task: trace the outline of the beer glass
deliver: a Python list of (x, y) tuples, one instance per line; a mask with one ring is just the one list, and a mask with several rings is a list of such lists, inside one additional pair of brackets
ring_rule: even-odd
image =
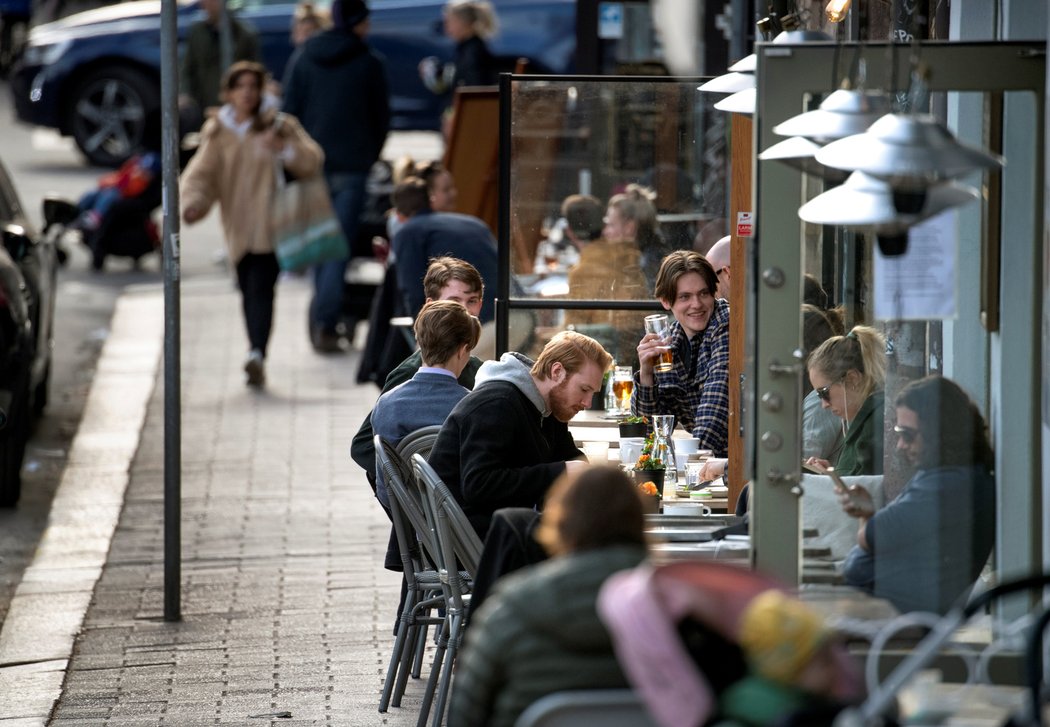
[[(660, 337), (664, 343), (669, 344), (670, 326), (668, 316), (664, 314), (653, 314), (645, 317), (644, 321), (646, 334), (653, 333)], [(659, 358), (654, 366), (656, 372), (667, 372), (672, 370), (672, 365), (673, 361), (671, 349), (669, 345), (665, 345), (662, 348)]]
[(613, 381), (613, 390), (617, 403), (617, 407), (620, 414), (626, 414), (630, 412), (630, 401), (633, 390), (633, 372), (631, 366), (618, 366), (614, 368)]

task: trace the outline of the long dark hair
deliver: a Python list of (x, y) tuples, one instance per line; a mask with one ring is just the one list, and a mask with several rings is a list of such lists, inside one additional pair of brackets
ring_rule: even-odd
[(931, 375), (910, 383), (903, 388), (895, 399), (895, 406), (909, 408), (916, 413), (924, 446), (919, 465), (923, 468), (942, 466), (964, 466), (981, 465), (990, 471), (994, 466), (994, 454), (988, 439), (985, 421), (976, 405), (962, 388), (951, 380), (938, 375)]

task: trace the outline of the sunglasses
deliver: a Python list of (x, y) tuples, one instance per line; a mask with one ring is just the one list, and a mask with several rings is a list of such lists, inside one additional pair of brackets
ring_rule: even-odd
[(894, 433), (906, 444), (910, 444), (914, 442), (919, 433), (918, 430), (910, 427), (903, 427), (898, 425), (893, 428)]
[(819, 399), (830, 404), (831, 403), (830, 388), (835, 384), (829, 384), (829, 385), (815, 389), (816, 392)]

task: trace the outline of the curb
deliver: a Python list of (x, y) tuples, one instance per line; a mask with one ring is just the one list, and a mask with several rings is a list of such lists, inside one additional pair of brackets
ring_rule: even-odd
[(126, 292), (118, 298), (110, 326), (110, 334), (104, 346), (63, 475), (52, 504), (47, 529), (13, 597), (0, 637), (0, 723), (13, 726), (45, 725), (61, 693), (68, 663), (107, 557), (123, 505), (132, 460), (137, 450), (163, 349), (163, 294), (152, 288), (147, 292)]

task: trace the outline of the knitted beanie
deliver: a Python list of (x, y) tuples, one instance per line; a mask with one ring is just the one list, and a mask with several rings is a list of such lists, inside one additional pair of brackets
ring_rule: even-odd
[(364, 0), (333, 0), (331, 7), (331, 15), (333, 26), (340, 29), (351, 30), (357, 25), (368, 17), (370, 11)]
[(760, 675), (774, 681), (790, 685), (828, 638), (829, 634), (825, 628), (822, 617), (798, 599), (792, 598), (779, 590), (768, 590), (754, 598), (743, 614), (740, 624), (739, 641), (753, 670)]

